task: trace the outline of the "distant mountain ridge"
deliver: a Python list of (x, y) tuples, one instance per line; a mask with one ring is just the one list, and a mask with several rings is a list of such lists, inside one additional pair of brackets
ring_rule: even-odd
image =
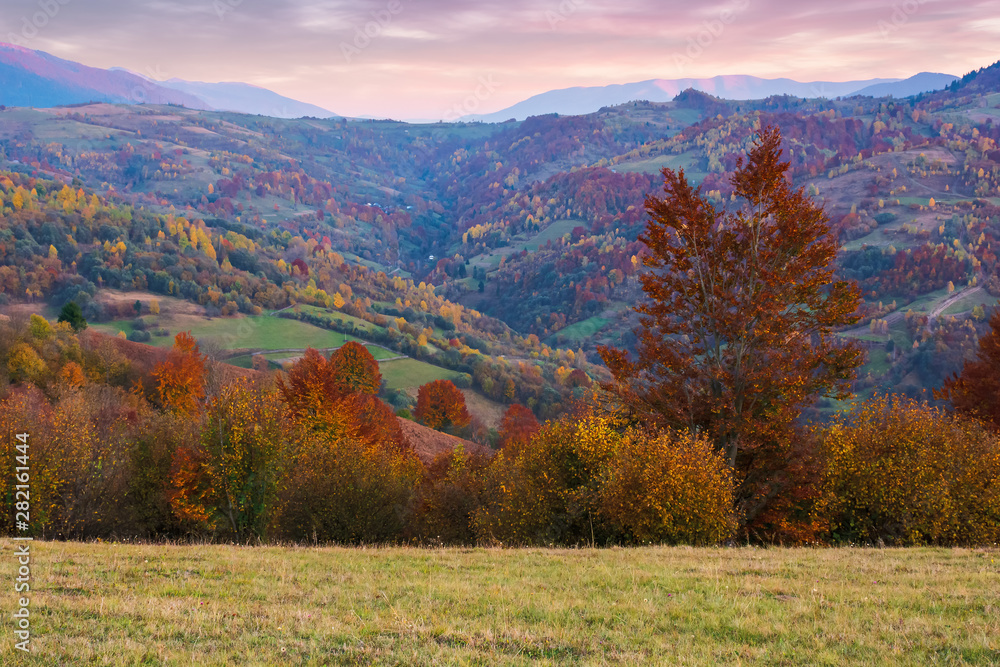
[[(173, 79), (159, 81), (121, 68), (101, 69), (62, 59), (43, 52), (0, 42), (0, 105), (40, 108), (94, 102), (122, 104), (175, 104), (194, 109), (228, 111), (282, 118), (314, 117), (329, 118), (339, 115), (324, 108), (292, 99), (261, 87), (239, 82), (208, 83)], [(776, 95), (789, 95), (806, 98), (860, 95), (904, 97), (943, 89), (959, 79), (953, 75), (923, 72), (907, 79), (876, 79), (841, 82), (800, 82), (785, 78), (767, 79), (745, 75), (725, 75), (708, 78), (656, 79), (633, 83), (561, 89), (541, 93), (495, 113), (464, 116), (459, 120), (493, 122), (550, 114), (579, 115), (593, 113), (604, 107), (623, 104), (637, 100), (667, 103), (684, 90), (693, 89), (727, 100), (760, 99)]]
[(162, 87), (153, 82), (126, 71), (95, 68), (55, 57), (47, 53), (0, 42), (0, 103), (9, 106), (44, 107), (91, 102), (130, 104), (146, 103), (159, 104), (176, 104), (207, 111), (210, 107), (198, 98), (181, 91)]
[(907, 79), (890, 83), (884, 83), (871, 85), (850, 94), (875, 97), (893, 96), (891, 97), (902, 98), (924, 93), (943, 89), (959, 78), (955, 76), (938, 73), (922, 72)]
[(174, 78), (157, 83), (162, 86), (189, 94), (200, 99), (215, 109), (262, 115), (280, 118), (298, 118), (308, 116), (323, 118), (339, 116), (324, 108), (283, 96), (270, 90), (253, 85), (239, 82), (227, 82), (211, 83), (187, 81)]
[(657, 102), (669, 102), (682, 91), (690, 88), (725, 99), (761, 99), (775, 95), (790, 95), (806, 98), (824, 97), (828, 98), (843, 97), (859, 94), (877, 96), (889, 95), (902, 97), (943, 88), (958, 78), (948, 74), (922, 73), (906, 79), (876, 79), (841, 82), (800, 82), (785, 78), (767, 79), (745, 75), (723, 75), (710, 78), (654, 79), (635, 83), (588, 87), (577, 87), (550, 91), (536, 95), (505, 109), (493, 113), (464, 116), (463, 121), (501, 122), (513, 118), (519, 121), (531, 116), (555, 113), (562, 115), (581, 115), (596, 112), (602, 107), (619, 105), (638, 100)]
[(338, 116), (331, 111), (286, 97), (269, 90), (248, 84), (235, 82), (214, 83), (194, 82), (177, 79), (158, 81), (122, 68), (101, 69), (62, 59), (47, 53), (0, 42), (0, 104), (11, 106), (36, 107), (41, 108), (91, 102), (102, 102), (120, 104), (174, 104), (200, 110), (219, 110), (286, 118), (309, 116), (325, 118)]

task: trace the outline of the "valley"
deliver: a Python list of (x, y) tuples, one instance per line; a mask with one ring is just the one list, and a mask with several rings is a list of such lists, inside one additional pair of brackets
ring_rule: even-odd
[[(78, 264), (46, 289), (30, 279), (15, 290), (51, 295), (86, 292), (96, 305), (140, 285), (150, 299), (178, 298), (198, 308), (150, 319), (90, 314), (98, 330), (145, 339), (135, 326), (150, 330), (149, 344), (169, 345), (175, 332), (188, 329), (230, 362), (247, 367), (258, 352), (274, 365), (287, 362), (308, 345), (330, 350), (353, 336), (384, 359), (394, 390), (411, 386), (405, 376), (450, 378), (465, 373), (471, 388), (492, 401), (504, 398), (496, 374), (513, 378), (518, 401), (530, 401), (539, 416), (550, 415), (542, 387), (569, 396), (557, 379), (559, 367), (580, 367), (594, 380), (606, 379), (596, 354), (598, 344), (631, 345), (643, 252), (644, 199), (659, 189), (659, 168), (681, 169), (724, 207), (729, 195), (728, 175), (755, 128), (773, 122), (784, 132), (793, 180), (824, 207), (842, 244), (841, 274), (862, 283), (867, 303), (861, 326), (842, 335), (868, 340), (870, 361), (857, 389), (925, 392), (961, 366), (982, 326), (977, 309), (995, 305), (998, 286), (992, 242), (1000, 233), (997, 134), (990, 110), (997, 102), (995, 66), (967, 76), (947, 90), (898, 101), (857, 97), (833, 100), (780, 97), (734, 102), (689, 90), (670, 102), (634, 102), (586, 116), (540, 116), (520, 122), (409, 124), (386, 120), (278, 119), (167, 106), (88, 105), (39, 110), (9, 109), (0, 113), (0, 142), (7, 167), (27, 179), (41, 178), (110, 209), (161, 221), (140, 230), (104, 225), (93, 238), (110, 246), (124, 241), (124, 265), (109, 273), (79, 266), (94, 243), (50, 244)], [(159, 247), (198, 248), (185, 286), (152, 275), (168, 267), (148, 263)], [(59, 199), (65, 215), (88, 214)], [(268, 287), (241, 287), (243, 275)], [(475, 373), (483, 361), (494, 371)], [(217, 267), (204, 273), (206, 256)]]

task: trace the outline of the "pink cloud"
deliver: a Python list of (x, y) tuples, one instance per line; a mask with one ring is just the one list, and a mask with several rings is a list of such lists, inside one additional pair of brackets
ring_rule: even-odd
[[(728, 0), (706, 3), (616, 0), (488, 1), (439, 0), (285, 1), (218, 0), (230, 8), (219, 16), (210, 0), (160, 0), (154, 3), (109, 0), (67, 4), (28, 46), (100, 67), (119, 66), (200, 81), (243, 80), (345, 114), (408, 118), (434, 118), (473, 92), (484, 75), (500, 83), (482, 103), (483, 112), (503, 108), (534, 94), (555, 88), (729, 74), (839, 81), (881, 77), (906, 77), (921, 71), (962, 73), (994, 62), (1000, 29), (997, 1), (911, 0), (907, 3), (846, 1), (834, 3), (779, 0)], [(16, 30), (22, 16), (6, 11), (0, 33)]]

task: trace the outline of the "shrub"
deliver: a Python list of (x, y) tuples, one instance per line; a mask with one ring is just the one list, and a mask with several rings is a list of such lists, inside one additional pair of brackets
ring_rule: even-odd
[(1000, 441), (977, 422), (950, 415), (900, 396), (877, 396), (837, 419), (821, 435), (819, 454), (824, 464), (822, 498), (819, 507), (833, 540), (904, 545), (923, 544), (991, 544), (1000, 541)]
[[(141, 403), (120, 389), (90, 384), (80, 389), (70, 389), (50, 404), (36, 387), (22, 387), (0, 404), (0, 432), (6, 433), (1, 446), (4, 458), (0, 468), (13, 480), (14, 433), (29, 432), (29, 454), (31, 466), (31, 526), (41, 536), (78, 539), (128, 531), (127, 491), (130, 473), (130, 451), (142, 422)], [(7, 501), (4, 517), (14, 518)]]
[(545, 425), (533, 439), (519, 447), (500, 450), (485, 473), (482, 508), (476, 513), (474, 524), (479, 538), (517, 544), (627, 543), (636, 541), (715, 543), (729, 536), (734, 528), (732, 480), (723, 459), (702, 440), (669, 432), (656, 436), (624, 427), (615, 417), (586, 413)]
[(252, 538), (263, 538), (277, 498), (279, 481), (288, 462), (283, 451), (283, 441), (294, 429), (278, 393), (264, 381), (251, 381), (244, 378), (224, 386), (209, 406), (200, 449), (200, 472), (207, 477), (204, 487), (209, 491), (202, 495), (202, 514), (213, 528), (230, 534), (243, 541)]
[(736, 520), (733, 512), (734, 488), (731, 470), (722, 455), (704, 438), (685, 432), (668, 431), (656, 435), (634, 433), (622, 440), (617, 456), (609, 461), (609, 470), (605, 487), (602, 491), (602, 513), (609, 522), (634, 542), (713, 544), (721, 542), (731, 536), (736, 528)]
[(411, 450), (401, 451), (388, 448), (366, 446), (354, 438), (337, 438), (314, 431), (305, 431), (302, 437), (293, 443), (287, 455), (294, 463), (284, 486), (274, 524), (276, 531), (292, 539), (318, 542), (361, 543), (395, 542), (401, 538), (415, 486), (421, 477), (421, 464)]
[(484, 470), (490, 461), (489, 455), (478, 453), (469, 454), (460, 443), (454, 450), (440, 454), (429, 466), (415, 493), (413, 506), (414, 510), (407, 533), (412, 538), (422, 541), (434, 541), (449, 544), (470, 544), (476, 541), (473, 520), (481, 502)]

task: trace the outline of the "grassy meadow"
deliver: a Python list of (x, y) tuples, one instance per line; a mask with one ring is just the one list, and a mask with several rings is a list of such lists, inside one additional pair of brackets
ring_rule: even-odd
[[(235, 318), (210, 318), (184, 315), (159, 318), (146, 315), (144, 319), (152, 324), (151, 328), (163, 327), (170, 333), (166, 336), (153, 336), (148, 344), (163, 347), (173, 346), (173, 336), (182, 331), (189, 331), (195, 338), (216, 341), (222, 349), (283, 349), (313, 347), (323, 349), (341, 346), (345, 339), (344, 334), (320, 328), (301, 321), (264, 315)], [(133, 331), (132, 320), (118, 320), (105, 323), (93, 323), (88, 325), (96, 330), (113, 335), (123, 330), (127, 335)]]
[(454, 380), (461, 376), (461, 373), (411, 358), (388, 361), (380, 364), (380, 371), (390, 389), (397, 389), (414, 388), (439, 379)]
[[(32, 658), (16, 660), (10, 632), (0, 647), (2, 664), (330, 665), (719, 664), (802, 665), (885, 664), (1000, 664), (1000, 550), (926, 549), (639, 548), (635, 549), (462, 549), (185, 546), (37, 542), (32, 545)], [(0, 540), (5, 556), (0, 562), (1, 579), (12, 583), (16, 565), (11, 540)], [(13, 608), (11, 585), (5, 606)]]
[[(169, 314), (159, 317), (146, 315), (144, 319), (151, 323), (150, 330), (162, 327), (169, 331), (169, 336), (153, 336), (147, 344), (169, 348), (173, 343), (173, 336), (180, 331), (190, 331), (197, 339), (215, 342), (222, 350), (239, 349), (268, 350), (303, 350), (307, 347), (326, 349), (342, 346), (346, 341), (364, 341), (358, 337), (324, 329), (302, 321), (266, 315), (234, 318), (208, 318), (200, 315), (180, 314)], [(369, 352), (379, 361), (390, 360), (381, 365), (381, 371), (391, 389), (414, 388), (437, 379), (455, 380), (461, 373), (414, 359), (400, 359), (400, 353), (374, 345), (366, 345)], [(133, 332), (132, 320), (118, 320), (110, 322), (90, 324), (94, 329), (110, 335), (123, 331), (127, 334)], [(299, 352), (285, 352), (264, 353), (269, 361), (280, 363), (298, 358)], [(227, 363), (246, 368), (252, 367), (252, 355), (245, 354), (228, 358)], [(335, 317), (377, 329), (382, 328), (343, 314), (338, 313)]]

